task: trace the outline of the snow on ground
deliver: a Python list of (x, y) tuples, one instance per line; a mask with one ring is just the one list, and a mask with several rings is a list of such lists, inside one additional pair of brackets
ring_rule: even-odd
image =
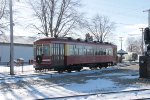
[(87, 93), (85, 92), (90, 92), (94, 91), (98, 89), (105, 89), (110, 87), (110, 88), (114, 86), (115, 86), (114, 82), (110, 81), (112, 80), (101, 79), (98, 79), (94, 80), (89, 80), (85, 82), (87, 83), (81, 84), (73, 83), (68, 86), (63, 86), (66, 88), (73, 90), (73, 91), (82, 92)]
[(132, 79), (138, 79), (140, 77), (138, 76), (122, 76), (119, 78), (123, 78)]
[[(60, 97), (78, 95), (83, 95), (95, 93), (99, 93), (96, 95), (84, 96), (65, 98), (57, 99), (60, 100), (118, 100), (123, 99), (125, 100), (143, 98), (150, 98), (150, 90), (142, 91), (128, 92), (118, 92), (120, 91), (134, 90), (143, 89), (150, 89), (150, 82), (146, 83), (144, 83), (144, 81), (139, 80), (138, 70), (133, 70), (132, 72), (132, 69), (125, 70), (125, 67), (121, 68), (117, 66), (110, 67), (106, 69), (105, 68), (97, 70), (88, 70), (86, 69), (80, 72), (64, 73), (60, 74), (53, 72), (43, 72), (35, 73), (32, 65), (25, 65), (22, 73), (21, 68), (22, 67), (19, 67), (15, 68), (15, 74), (17, 74), (13, 76), (9, 75), (9, 67), (0, 66), (1, 70), (0, 71), (0, 99), (3, 100), (14, 100), (19, 99), (17, 100), (30, 99), (42, 99), (47, 98)], [(104, 94), (107, 92), (113, 92), (111, 91), (115, 92), (119, 93), (116, 93)]]

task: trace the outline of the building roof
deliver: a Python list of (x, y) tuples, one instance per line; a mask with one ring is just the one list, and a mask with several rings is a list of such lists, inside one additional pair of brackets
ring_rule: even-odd
[[(33, 44), (33, 42), (38, 38), (34, 37), (20, 36), (14, 36), (14, 43), (21, 44)], [(0, 34), (0, 43), (10, 43), (10, 36), (4, 34)]]

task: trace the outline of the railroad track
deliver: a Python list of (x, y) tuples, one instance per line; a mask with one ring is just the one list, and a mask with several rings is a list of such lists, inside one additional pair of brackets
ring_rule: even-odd
[(141, 98), (139, 99), (131, 99), (134, 100), (150, 100), (150, 98)]
[[(40, 100), (44, 100), (42, 99), (46, 100), (53, 99), (53, 100), (58, 99), (63, 99), (72, 98), (83, 97), (87, 96), (85, 97), (92, 96), (96, 95), (95, 96), (97, 95), (101, 95), (114, 94), (118, 94), (125, 93), (136, 92), (149, 91), (150, 91), (150, 89), (139, 89), (137, 90), (133, 90), (121, 91), (109, 92), (97, 93), (83, 94), (72, 95), (68, 96), (64, 96), (56, 97), (47, 98), (37, 99)], [(149, 98), (145, 98), (131, 99), (132, 100), (146, 100), (150, 99), (150, 96)]]

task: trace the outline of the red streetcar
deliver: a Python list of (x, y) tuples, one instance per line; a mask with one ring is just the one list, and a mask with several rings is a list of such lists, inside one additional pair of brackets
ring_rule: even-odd
[(75, 40), (71, 38), (43, 38), (45, 39), (41, 39), (34, 42), (34, 66), (35, 70), (52, 69), (53, 69), (59, 72), (65, 71), (72, 72), (70, 71), (75, 70), (79, 71), (84, 67), (95, 68), (100, 67), (98, 68), (107, 67), (113, 65), (117, 63), (117, 46), (109, 43), (105, 43), (93, 42), (82, 41), (79, 39)]

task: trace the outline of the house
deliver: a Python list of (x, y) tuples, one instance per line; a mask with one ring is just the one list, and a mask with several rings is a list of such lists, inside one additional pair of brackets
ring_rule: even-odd
[[(33, 59), (33, 43), (36, 39), (36, 37), (32, 37), (18, 36), (14, 36), (14, 60), (19, 58), (23, 58), (24, 60), (24, 62), (28, 63), (29, 61), (29, 60)], [(6, 64), (9, 60), (10, 62), (10, 37), (5, 35), (6, 34), (0, 34), (0, 64)]]

